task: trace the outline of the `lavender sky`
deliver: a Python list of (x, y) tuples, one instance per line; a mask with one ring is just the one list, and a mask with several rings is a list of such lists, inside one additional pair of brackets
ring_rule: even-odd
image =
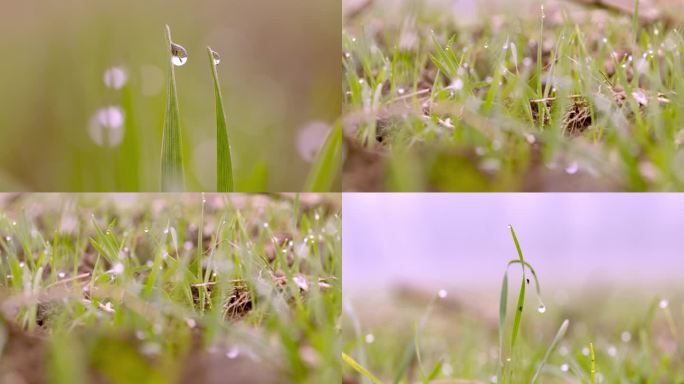
[(648, 286), (684, 277), (684, 195), (677, 194), (343, 194), (343, 282), (346, 293), (370, 287), (385, 287), (397, 282), (411, 282), (429, 286), (444, 286), (485, 285), (498, 290), (506, 261), (517, 257), (507, 224), (513, 224), (527, 260), (531, 262), (545, 285), (623, 284)]

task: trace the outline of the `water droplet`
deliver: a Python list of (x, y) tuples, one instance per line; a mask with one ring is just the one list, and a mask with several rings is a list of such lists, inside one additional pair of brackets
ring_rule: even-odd
[(176, 66), (183, 66), (187, 61), (188, 57), (186, 49), (180, 45), (175, 43), (171, 43), (172, 63)]
[(538, 312), (540, 313), (544, 313), (546, 312), (546, 308), (544, 304), (540, 304), (538, 307)]
[(148, 233), (149, 231), (148, 227), (147, 229), (146, 227), (144, 230), (145, 233)]
[(312, 162), (323, 145), (330, 131), (330, 127), (325, 122), (311, 122), (303, 127), (297, 132), (296, 141), (297, 153), (307, 162)]
[(110, 68), (105, 71), (103, 78), (104, 83), (106, 87), (111, 88), (117, 90), (121, 89), (126, 84), (128, 79), (128, 75), (126, 71), (123, 67), (119, 67), (115, 66)]
[(240, 352), (239, 348), (236, 346), (232, 346), (226, 353), (226, 357), (227, 357), (230, 359), (234, 359), (238, 357)]
[(583, 347), (581, 351), (582, 355), (587, 356), (589, 355), (590, 351), (588, 347)]
[(20, 268), (24, 268), (25, 267), (25, 263), (24, 262), (20, 262), (19, 265)]
[(568, 372), (569, 368), (569, 365), (567, 363), (563, 363), (560, 367), (560, 370), (563, 372)]
[(572, 175), (576, 174), (579, 170), (579, 166), (577, 162), (575, 161), (573, 161), (567, 165), (565, 169), (565, 172), (570, 175)]
[(488, 49), (489, 47), (488, 43), (486, 42), (485, 42), (483, 47), (485, 48), (483, 49)]
[(455, 78), (451, 83), (449, 87), (449, 89), (455, 90), (458, 91), (463, 89), (464, 85), (464, 83), (462, 79), (460, 78)]
[(190, 241), (186, 241), (183, 246), (186, 251), (188, 251), (192, 249), (193, 247), (193, 243)]
[(268, 228), (269, 227), (269, 223), (268, 222), (264, 222), (263, 225), (264, 228)]
[(609, 356), (614, 357), (617, 355), (617, 348), (615, 346), (611, 345), (607, 348), (607, 352)]
[(116, 275), (123, 273), (124, 269), (124, 265), (121, 263), (116, 263), (109, 272)]
[(221, 60), (220, 56), (216, 51), (212, 50), (211, 51), (211, 52), (213, 59), (215, 65), (216, 65), (220, 64)]
[(114, 147), (119, 145), (122, 141), (124, 132), (123, 128), (124, 122), (124, 114), (122, 109), (117, 106), (110, 106), (99, 109), (91, 119), (89, 124), (88, 131), (90, 137), (98, 146)]
[(6, 236), (5, 239), (7, 242), (11, 242), (12, 239), (11, 236)]
[(669, 305), (669, 301), (666, 299), (661, 299), (659, 303), (659, 307), (662, 309), (666, 309)]
[(528, 143), (529, 144), (534, 144), (536, 141), (536, 137), (532, 134), (527, 134), (526, 136), (526, 140)]
[(373, 334), (371, 333), (370, 333), (365, 336), (365, 342), (369, 344), (372, 344), (374, 342), (375, 338)]
[(448, 292), (444, 289), (440, 289), (438, 292), (438, 297), (442, 299), (446, 298), (448, 294)]
[(16, 221), (12, 221), (12, 226), (16, 226), (17, 224), (17, 222)]
[(164, 229), (163, 232), (164, 234), (168, 234), (169, 232), (169, 228), (168, 227)]
[(58, 274), (58, 276), (61, 280), (62, 279), (67, 275), (65, 273), (60, 271)]
[(628, 331), (623, 331), (621, 335), (621, 340), (626, 343), (630, 341), (632, 336), (631, 337), (631, 333)]

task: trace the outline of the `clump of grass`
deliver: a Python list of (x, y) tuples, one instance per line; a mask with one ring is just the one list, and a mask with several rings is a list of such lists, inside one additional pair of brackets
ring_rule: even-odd
[(165, 192), (184, 191), (184, 178), (180, 116), (176, 86), (175, 67), (174, 60), (182, 60), (178, 63), (184, 62), (187, 58), (187, 53), (183, 47), (173, 42), (170, 27), (166, 24), (165, 31), (165, 36), (166, 46), (170, 54), (168, 58), (168, 74), (167, 79), (168, 85), (166, 110), (164, 119), (161, 160), (161, 190)]
[(231, 152), (231, 148), (228, 133), (226, 114), (224, 110), (222, 93), (221, 91), (217, 67), (220, 61), (220, 57), (217, 52), (208, 47), (208, 52), (214, 86), (215, 96), (217, 127), (216, 135), (217, 143), (217, 191), (222, 192), (231, 192), (235, 190), (233, 175), (233, 166)]
[[(221, 377), (226, 383), (333, 382), (340, 379), (339, 346), (336, 327), (340, 302), (340, 197), (320, 196), (320, 202), (300, 201), (287, 196), (258, 197), (227, 195), (170, 194), (162, 197), (144, 195), (119, 203), (115, 198), (96, 195), (63, 197), (23, 195), (8, 204), (4, 199), (0, 212), (0, 332), (3, 348), (0, 352), (0, 377), (19, 377), (24, 382), (91, 382), (96, 379), (115, 383), (212, 382), (211, 378)], [(57, 352), (68, 345), (69, 353)], [(25, 207), (32, 207), (28, 216)]]
[[(449, 17), (451, 10), (429, 2), (423, 7), (397, 5), (398, 12), (388, 18), (384, 2), (373, 2), (345, 23), (343, 38), (345, 82), (345, 134), (365, 151), (351, 152), (347, 160), (352, 165), (365, 156), (380, 153), (372, 166), (345, 169), (343, 181), (346, 190), (400, 190), (404, 184), (423, 190), (460, 191), (528, 191), (679, 190), (684, 183), (684, 132), (680, 125), (683, 82), (679, 76), (683, 39), (664, 3), (650, 10), (641, 2), (577, 1), (547, 4), (543, 10), (534, 2), (523, 2), (523, 8), (533, 8), (532, 17), (506, 14), (492, 22), (488, 17), (473, 21), (477, 28), (463, 27)], [(398, 178), (393, 164), (410, 163)], [(382, 27), (370, 27), (382, 18)]]

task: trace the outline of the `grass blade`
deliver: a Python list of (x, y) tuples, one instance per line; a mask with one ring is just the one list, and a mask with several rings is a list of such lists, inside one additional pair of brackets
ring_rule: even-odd
[(503, 366), (504, 344), (505, 328), (507, 308), (508, 286), (508, 281), (507, 272), (506, 270), (502, 283), (500, 299), (499, 312), (499, 355), (500, 365)]
[(525, 290), (526, 286), (525, 281), (525, 263), (521, 249), (516, 235), (514, 230), (512, 226), (509, 226), (516, 248), (520, 260), (522, 271), (521, 287), (520, 290), (518, 300), (516, 307), (516, 312), (514, 320), (512, 336), (511, 341), (511, 352), (512, 352), (516, 343), (521, 321), (524, 304), (525, 296)]
[(328, 192), (333, 191), (333, 185), (341, 172), (342, 150), (342, 125), (340, 121), (331, 131), (315, 160), (306, 182), (305, 191), (312, 192)]
[(569, 320), (565, 319), (561, 325), (557, 333), (552, 342), (547, 349), (543, 358), (539, 364), (537, 369), (532, 379), (531, 383), (535, 383), (550, 355), (564, 336), (567, 330), (569, 324)]
[[(169, 70), (167, 104), (164, 121), (161, 160), (161, 188), (163, 192), (184, 191), (184, 182), (182, 152), (181, 136), (180, 131), (180, 118), (176, 87), (175, 70), (170, 56), (168, 62)], [(171, 33), (168, 24), (166, 27), (166, 47), (168, 53), (172, 45)]]
[(369, 379), (375, 384), (383, 384), (383, 382), (376, 377), (366, 369), (363, 367), (350, 356), (343, 352), (342, 355), (342, 360), (356, 371), (365, 377)]
[(231, 149), (228, 135), (226, 117), (225, 111), (223, 105), (223, 100), (218, 75), (217, 67), (219, 58), (217, 53), (208, 47), (208, 51), (214, 85), (216, 105), (217, 131), (217, 192), (232, 192), (235, 190), (233, 176)]
[(591, 384), (595, 384), (595, 376), (596, 372), (595, 361), (595, 354), (594, 350), (593, 343), (590, 342), (589, 345), (590, 349), (591, 365), (591, 369), (590, 373), (591, 377)]

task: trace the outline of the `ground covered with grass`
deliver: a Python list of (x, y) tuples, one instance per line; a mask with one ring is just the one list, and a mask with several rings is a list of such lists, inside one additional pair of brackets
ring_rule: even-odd
[[(438, 384), (524, 383), (681, 383), (684, 378), (684, 356), (682, 326), (684, 315), (681, 290), (672, 282), (657, 285), (615, 284), (608, 281), (593, 285), (558, 286), (546, 281), (533, 270), (534, 261), (521, 257), (508, 263), (508, 271), (499, 291), (491, 288), (500, 282), (484, 282), (477, 286), (435, 287), (426, 281), (401, 284), (388, 291), (370, 289), (372, 282), (362, 291), (346, 287), (343, 320), (344, 383), (431, 383)], [(520, 262), (525, 263), (525, 272), (521, 274)], [(507, 264), (501, 263), (502, 276)]]
[(1, 195), (0, 203), (0, 382), (7, 383), (167, 383), (171, 382), (238, 383), (313, 383), (340, 381), (339, 344), (337, 324), (340, 313), (341, 216), (339, 195), (302, 195), (258, 196), (206, 194), (128, 195), (39, 195)]
[(344, 168), (344, 190), (446, 190), (477, 191), (522, 190), (528, 191), (679, 190), (684, 184), (684, 120), (683, 39), (676, 10), (681, 9), (678, 2), (653, 2), (625, 0), (518, 2), (417, 1), (345, 1), (343, 44), (345, 137), (348, 150)]

